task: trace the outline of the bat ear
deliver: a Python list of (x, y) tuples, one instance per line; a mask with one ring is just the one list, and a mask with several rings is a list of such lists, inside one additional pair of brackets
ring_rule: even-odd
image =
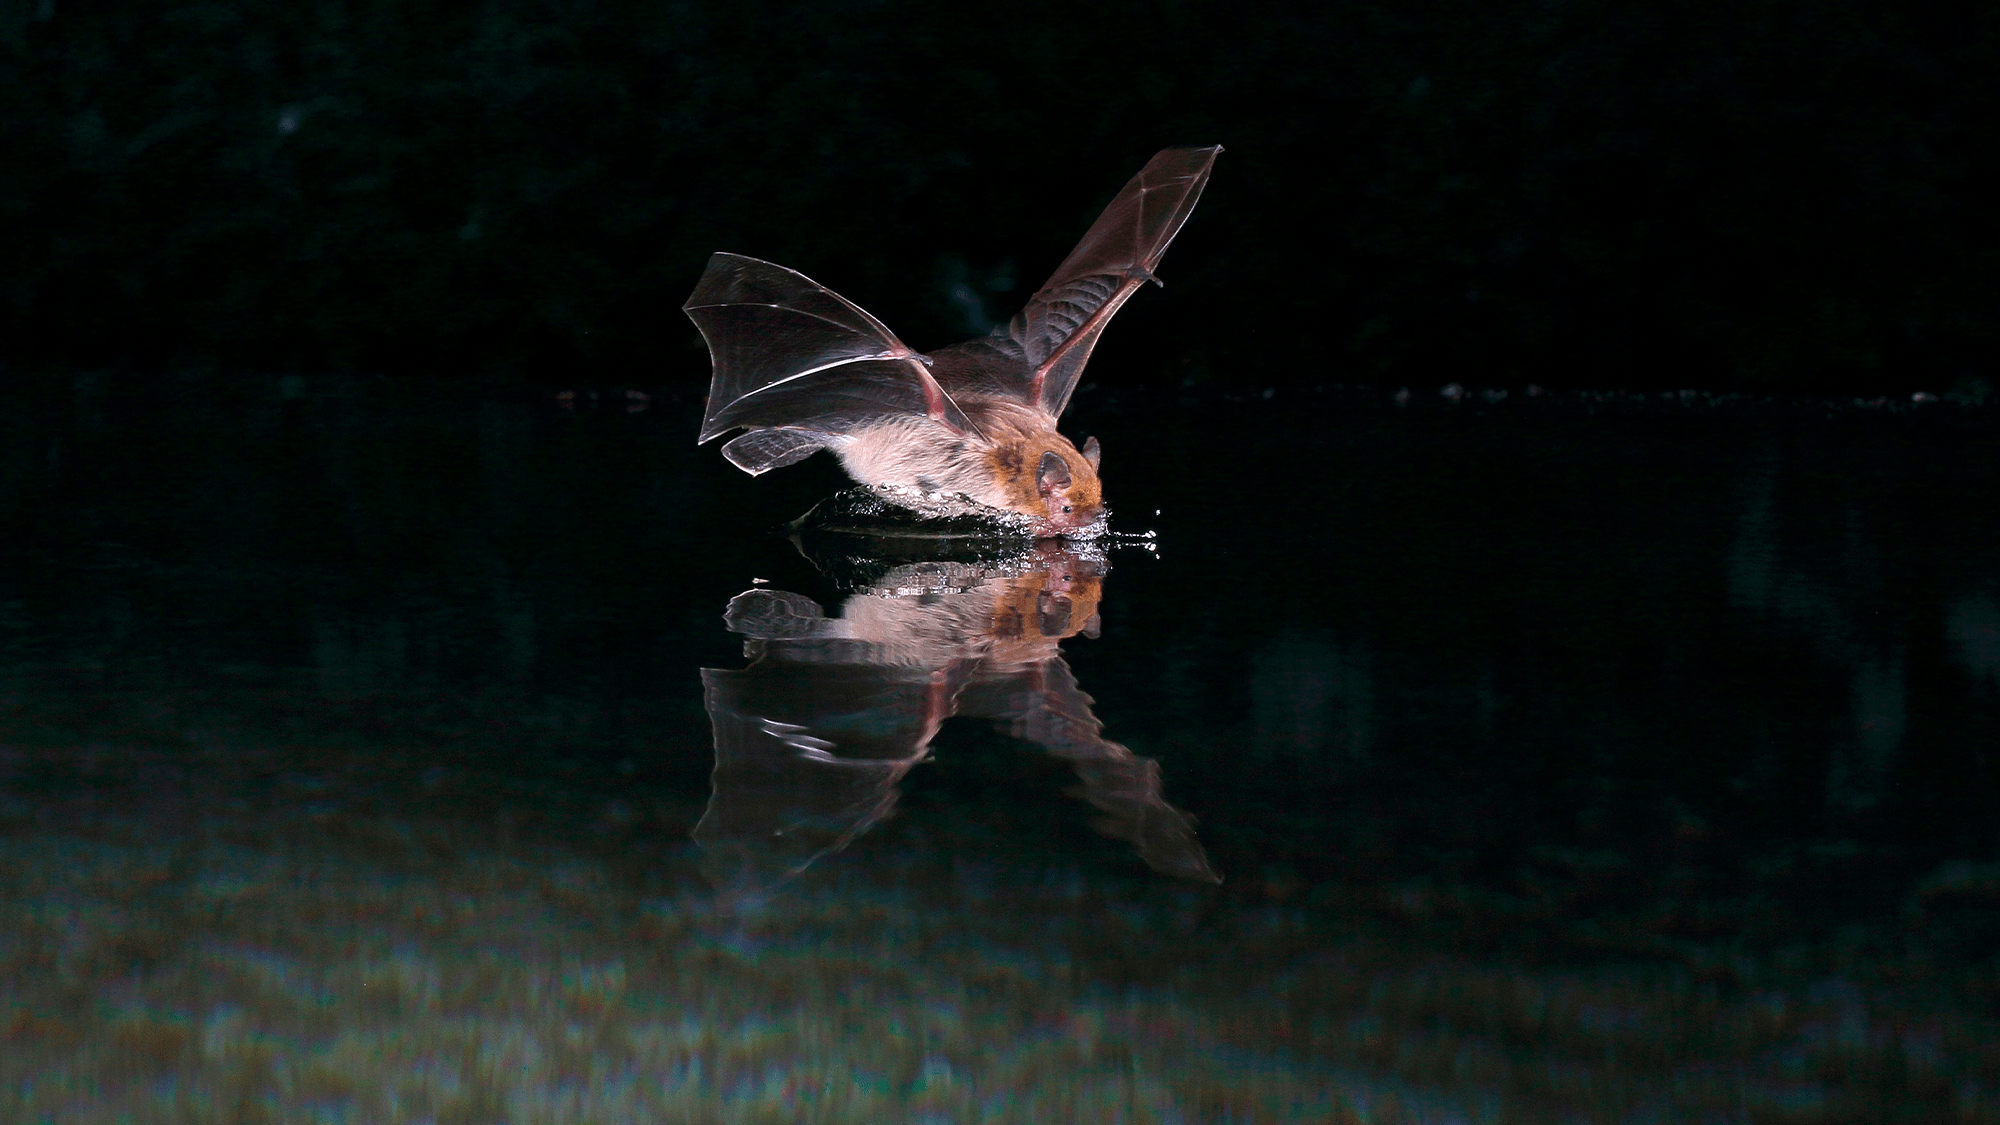
[(1069, 598), (1043, 591), (1039, 596), (1037, 606), (1040, 632), (1043, 637), (1060, 638), (1067, 633), (1073, 607)]
[(1101, 447), (1097, 437), (1093, 435), (1086, 441), (1081, 451), (1083, 456), (1091, 466), (1094, 471), (1100, 467), (1101, 457)]
[(1056, 489), (1069, 487), (1072, 483), (1072, 477), (1067, 464), (1059, 454), (1051, 450), (1044, 452), (1039, 464), (1037, 479), (1038, 491), (1045, 495)]

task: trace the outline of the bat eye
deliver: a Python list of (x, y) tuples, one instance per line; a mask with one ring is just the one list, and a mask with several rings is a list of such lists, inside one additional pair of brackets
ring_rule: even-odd
[(1072, 510), (1072, 506), (1068, 505), (1064, 505), (1062, 509), (1063, 513), (1070, 513)]

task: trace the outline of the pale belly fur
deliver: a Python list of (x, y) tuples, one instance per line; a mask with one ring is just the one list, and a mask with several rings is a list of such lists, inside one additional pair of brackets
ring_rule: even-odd
[(1007, 496), (995, 473), (985, 444), (971, 436), (956, 434), (943, 425), (923, 416), (886, 419), (837, 438), (832, 447), (848, 474), (862, 484), (894, 486), (929, 493), (963, 494), (978, 503), (997, 508), (1008, 507)]

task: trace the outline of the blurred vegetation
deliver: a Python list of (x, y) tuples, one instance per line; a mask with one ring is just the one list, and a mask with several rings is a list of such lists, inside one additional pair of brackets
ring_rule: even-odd
[(869, 308), (922, 348), (1010, 312), (1150, 151), (1173, 142), (1229, 145), (1207, 200), (1167, 264), (1171, 289), (1136, 302), (1106, 353), (1122, 380), (1462, 382), (1818, 390), (1985, 388), (1995, 376), (1995, 174), (1999, 10), (1979, 4), (1720, 0), (1282, 4), (1163, 3), (1144, 7), (497, 0), (486, 5), (3, 0), (0, 30), (0, 362), (33, 366), (204, 364), (700, 385), (706, 361), (678, 307), (711, 250), (731, 249), (795, 265)]

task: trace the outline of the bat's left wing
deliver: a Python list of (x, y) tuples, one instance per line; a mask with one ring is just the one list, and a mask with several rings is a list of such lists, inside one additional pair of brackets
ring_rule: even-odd
[(1154, 156), (1111, 202), (1066, 259), (1020, 313), (989, 336), (939, 351), (938, 358), (950, 374), (945, 377), (947, 387), (1005, 395), (1060, 417), (1096, 343), (1112, 316), (1147, 281), (1157, 282), (1153, 272), (1200, 197), (1222, 146), (1165, 149)]
[(724, 446), (724, 455), (753, 475), (801, 460), (842, 434), (887, 416), (923, 414), (958, 432), (974, 431), (969, 420), (929, 373), (930, 360), (907, 347), (869, 313), (794, 270), (732, 253), (715, 253), (684, 309), (708, 342), (715, 369), (699, 444), (742, 426), (750, 430)]

